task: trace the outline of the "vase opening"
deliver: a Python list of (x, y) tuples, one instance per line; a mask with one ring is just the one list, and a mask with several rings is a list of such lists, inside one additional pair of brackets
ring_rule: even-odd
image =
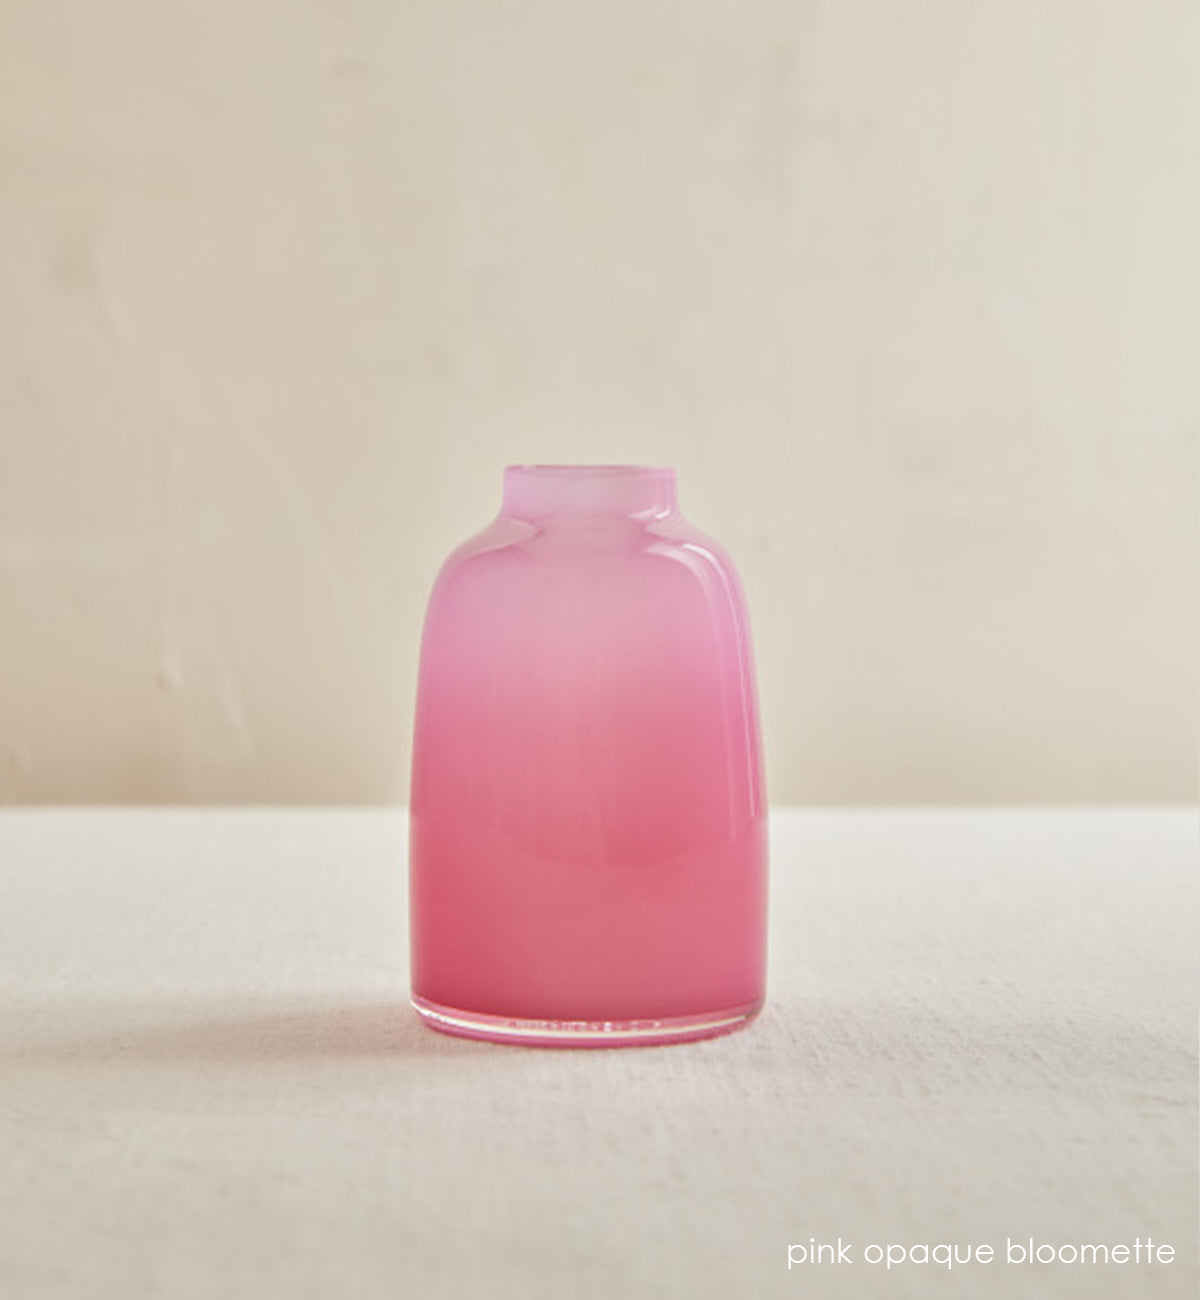
[(675, 472), (671, 469), (630, 465), (514, 465), (506, 468), (504, 476), (503, 512), (518, 519), (563, 513), (613, 513), (643, 516), (665, 515), (676, 508)]

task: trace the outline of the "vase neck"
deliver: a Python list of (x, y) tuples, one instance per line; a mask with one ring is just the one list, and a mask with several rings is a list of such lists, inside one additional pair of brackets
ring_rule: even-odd
[(674, 470), (639, 466), (521, 465), (505, 469), (502, 512), (510, 517), (527, 519), (556, 514), (617, 514), (635, 516), (656, 516), (668, 514), (677, 507)]

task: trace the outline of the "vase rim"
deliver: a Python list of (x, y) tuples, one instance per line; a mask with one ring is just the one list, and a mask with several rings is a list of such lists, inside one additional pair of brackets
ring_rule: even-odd
[(583, 513), (593, 514), (660, 515), (671, 512), (675, 507), (675, 472), (670, 468), (638, 465), (562, 464), (514, 464), (506, 467), (504, 474), (504, 512), (517, 517)]
[(573, 474), (583, 474), (658, 475), (675, 473), (672, 469), (665, 467), (635, 464), (545, 463), (519, 463), (506, 466), (506, 472), (523, 473)]

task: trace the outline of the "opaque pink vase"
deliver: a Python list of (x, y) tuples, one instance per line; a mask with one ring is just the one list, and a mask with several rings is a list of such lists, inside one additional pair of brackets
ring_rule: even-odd
[(767, 884), (766, 814), (754, 676), (744, 597), (730, 559), (677, 512), (673, 471), (629, 466), (519, 466), (506, 469), (501, 515), (447, 559), (430, 598), (421, 653), (411, 800), (410, 882), (413, 1003), (430, 1025), (458, 1035), (543, 1044), (600, 1045), (696, 1039), (737, 1028), (758, 1013), (764, 997)]

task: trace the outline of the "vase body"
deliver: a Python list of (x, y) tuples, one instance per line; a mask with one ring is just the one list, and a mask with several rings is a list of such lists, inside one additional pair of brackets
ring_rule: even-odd
[(582, 1046), (684, 1040), (736, 1029), (758, 1012), (764, 996), (767, 887), (766, 811), (753, 665), (744, 599), (730, 559), (678, 514), (673, 472), (636, 467), (520, 466), (506, 470), (502, 511), (490, 527), (449, 556), (431, 594), (422, 641), (410, 806), (410, 907), (413, 1003), (428, 1023), (449, 1032), (484, 1038)]

